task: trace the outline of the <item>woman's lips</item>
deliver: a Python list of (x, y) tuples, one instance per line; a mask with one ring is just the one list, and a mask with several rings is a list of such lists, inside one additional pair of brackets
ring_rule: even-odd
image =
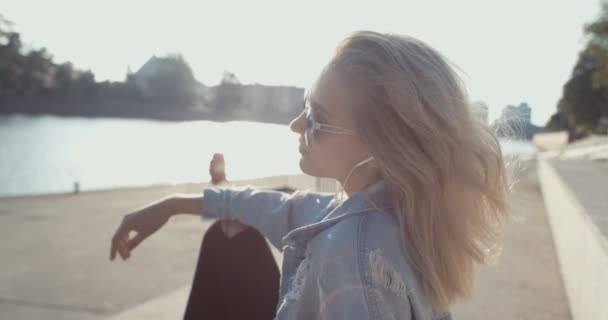
[(303, 137), (300, 137), (299, 142), (299, 152), (302, 153), (308, 153), (307, 149), (306, 151), (304, 140)]

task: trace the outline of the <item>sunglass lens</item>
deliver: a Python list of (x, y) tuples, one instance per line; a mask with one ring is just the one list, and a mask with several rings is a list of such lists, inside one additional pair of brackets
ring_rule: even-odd
[(314, 130), (313, 128), (314, 124), (312, 112), (310, 108), (310, 106), (306, 111), (306, 120), (305, 141), (306, 145), (309, 146), (312, 142)]

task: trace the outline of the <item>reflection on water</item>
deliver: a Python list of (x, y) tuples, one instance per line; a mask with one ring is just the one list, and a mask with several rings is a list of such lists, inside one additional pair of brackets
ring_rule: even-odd
[(529, 141), (513, 140), (508, 140), (506, 141), (501, 141), (501, 145), (504, 154), (509, 155), (529, 155), (533, 154), (537, 152), (537, 148)]
[[(199, 182), (209, 181), (208, 167), (212, 153), (223, 152), (227, 163), (227, 174), (229, 179), (236, 180), (275, 175), (299, 173), (298, 136), (290, 131), (287, 126), (245, 122), (218, 123), (205, 121), (183, 122), (162, 122), (149, 120), (68, 118), (49, 116), (16, 116), (0, 117), (0, 196), (62, 192), (72, 191), (75, 180), (79, 182), (81, 190), (103, 189), (118, 186), (137, 186), (164, 183)], [(510, 142), (504, 146), (506, 153), (530, 153), (536, 150), (528, 143)]]
[(203, 121), (177, 123), (142, 120), (66, 118), (46, 116), (36, 117), (12, 116), (0, 118), (0, 195), (8, 195), (71, 191), (74, 181), (79, 181), (81, 190), (87, 190), (120, 186), (131, 186), (161, 183), (199, 182), (209, 181), (208, 167), (213, 152), (224, 152), (229, 178), (233, 180), (289, 173), (298, 173), (298, 138), (286, 126), (243, 122), (219, 123)]

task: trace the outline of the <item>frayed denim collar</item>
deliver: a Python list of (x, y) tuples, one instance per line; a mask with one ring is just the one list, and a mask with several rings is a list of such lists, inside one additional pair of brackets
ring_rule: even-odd
[(359, 210), (366, 210), (377, 207), (381, 209), (391, 209), (392, 205), (386, 186), (385, 180), (382, 179), (369, 185), (363, 190), (356, 192), (340, 203), (337, 203), (335, 199), (334, 199), (331, 204), (334, 208), (321, 220), (324, 220), (355, 212)]
[(315, 234), (328, 227), (349, 216), (369, 212), (382, 212), (390, 214), (393, 208), (386, 187), (385, 181), (382, 179), (368, 186), (364, 189), (354, 193), (345, 200), (338, 204), (334, 198), (327, 209), (329, 211), (320, 221), (304, 226), (295, 229), (288, 233), (283, 239), (284, 244), (295, 241), (301, 242), (306, 241)]

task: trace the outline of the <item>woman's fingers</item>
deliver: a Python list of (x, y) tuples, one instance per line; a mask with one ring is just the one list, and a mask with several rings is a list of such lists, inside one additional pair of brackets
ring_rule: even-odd
[(119, 239), (115, 239), (117, 240), (113, 240), (112, 243), (111, 254), (110, 259), (113, 260), (115, 259), (117, 253), (119, 253), (124, 260), (123, 254), (123, 250), (122, 252), (124, 246), (125, 240)]
[(120, 227), (112, 239), (111, 244), (110, 256), (110, 260), (114, 261), (120, 243), (119, 236)]
[(117, 243), (116, 244), (113, 249), (111, 259), (114, 260), (117, 252), (123, 260), (125, 260), (130, 257), (130, 249), (128, 248), (126, 240), (122, 240)]
[(131, 251), (134, 250), (145, 238), (145, 237), (142, 232), (138, 232), (135, 236), (126, 243), (126, 246), (130, 252)]
[(111, 260), (114, 260), (117, 252), (119, 253), (124, 260), (125, 258), (123, 248), (126, 243), (128, 239), (129, 228), (128, 227), (126, 221), (127, 216), (125, 216), (121, 224), (115, 233), (112, 239), (110, 257)]
[(146, 238), (141, 232), (138, 232), (132, 239), (128, 239), (129, 236), (128, 233), (124, 235), (124, 237), (117, 239), (113, 244), (111, 255), (111, 260), (115, 260), (116, 253), (118, 253), (123, 260), (127, 259), (131, 256), (131, 252)]
[(126, 245), (120, 245), (119, 248), (119, 253), (122, 259), (125, 260), (129, 258), (130, 256), (130, 252)]
[(153, 205), (126, 215), (125, 215), (112, 240), (110, 255), (110, 260), (114, 260), (118, 253), (124, 260), (130, 257), (132, 251), (145, 239), (161, 227), (168, 219), (165, 206)]

